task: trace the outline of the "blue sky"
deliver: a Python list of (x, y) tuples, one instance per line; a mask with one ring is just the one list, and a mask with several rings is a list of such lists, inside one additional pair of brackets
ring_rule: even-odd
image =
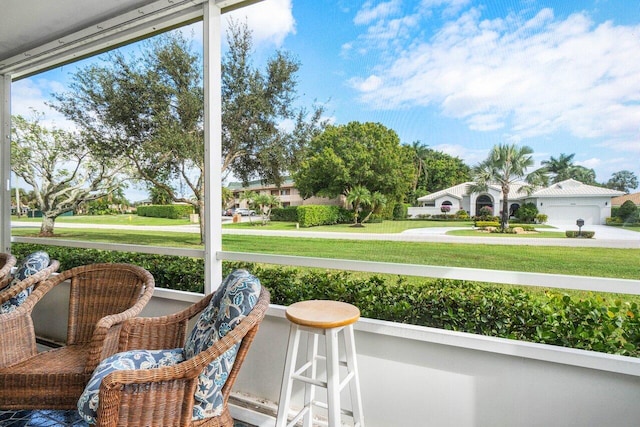
[[(260, 64), (277, 49), (290, 50), (301, 62), (298, 88), (300, 105), (310, 106), (314, 101), (324, 103), (328, 117), (337, 125), (354, 120), (379, 122), (396, 131), (404, 144), (419, 140), (430, 147), (457, 156), (472, 165), (484, 159), (493, 145), (500, 143), (515, 143), (532, 147), (537, 161), (575, 152), (574, 163), (595, 169), (599, 183), (607, 181), (613, 172), (626, 169), (640, 175), (640, 3), (627, 0), (549, 1), (523, 0), (391, 0), (387, 1), (329, 0), (268, 0), (233, 13), (235, 19), (246, 19), (254, 32), (256, 64)], [(77, 65), (69, 65), (13, 84), (13, 114), (26, 114), (28, 106), (47, 111), (42, 105), (52, 91), (62, 91), (69, 75)], [(64, 128), (64, 119), (48, 111), (48, 120)]]

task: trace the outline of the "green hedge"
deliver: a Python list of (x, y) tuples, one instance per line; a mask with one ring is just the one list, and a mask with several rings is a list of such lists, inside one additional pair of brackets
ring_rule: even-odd
[[(253, 272), (271, 292), (273, 304), (288, 305), (298, 301), (312, 299), (333, 299), (351, 303), (359, 307), (364, 317), (486, 335), (636, 357), (640, 356), (640, 309), (636, 303), (617, 301), (612, 305), (607, 303), (598, 295), (590, 294), (585, 298), (570, 297), (558, 291), (548, 291), (544, 294), (535, 294), (521, 288), (442, 279), (426, 279), (419, 283), (409, 283), (402, 277), (388, 279), (375, 275), (367, 277), (349, 273), (286, 267), (261, 266), (248, 263), (224, 262), (223, 276), (236, 268), (246, 268)], [(61, 262), (61, 271), (75, 266), (97, 262), (130, 262), (147, 268), (155, 277), (157, 286), (195, 292), (203, 292), (204, 274), (203, 260), (184, 257), (135, 254), (15, 243), (12, 247), (13, 254), (20, 258), (33, 251), (42, 249)]]
[(338, 206), (320, 205), (305, 205), (297, 207), (297, 221), (301, 227), (309, 227), (323, 225), (332, 225), (339, 222), (339, 210)]
[(276, 208), (272, 209), (271, 214), (271, 218), (270, 216), (271, 221), (297, 222), (298, 219), (297, 214), (297, 206), (289, 206), (282, 208)]
[(591, 238), (595, 235), (595, 231), (581, 231), (581, 232), (574, 230), (566, 230), (565, 233), (566, 237), (571, 238), (575, 238), (579, 237), (586, 238)]
[(138, 206), (137, 211), (138, 216), (177, 219), (187, 217), (194, 212), (193, 206), (189, 205), (146, 205), (144, 206)]
[(491, 221), (483, 221), (479, 220), (481, 221), (476, 221), (474, 222), (474, 226), (479, 228), (494, 227), (500, 227), (500, 223), (499, 222)]

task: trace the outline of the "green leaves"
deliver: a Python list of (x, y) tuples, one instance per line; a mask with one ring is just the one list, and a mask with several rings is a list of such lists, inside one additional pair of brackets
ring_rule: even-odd
[[(356, 305), (365, 317), (471, 333), (630, 356), (640, 358), (640, 308), (636, 302), (617, 299), (611, 302), (596, 294), (590, 294), (580, 298), (557, 291), (536, 293), (517, 287), (441, 279), (410, 282), (403, 277), (371, 275), (341, 271), (260, 265), (251, 263), (225, 262), (222, 269), (225, 276), (234, 268), (245, 268), (253, 272), (271, 292), (272, 304), (289, 305), (300, 300), (319, 299), (330, 299), (343, 301)], [(61, 270), (95, 262), (130, 262), (147, 268), (156, 278), (156, 286), (202, 293), (204, 280), (204, 261), (194, 258), (53, 247), (45, 247), (51, 257), (61, 261)], [(13, 254), (19, 258), (38, 249), (42, 249), (42, 245), (12, 244)]]

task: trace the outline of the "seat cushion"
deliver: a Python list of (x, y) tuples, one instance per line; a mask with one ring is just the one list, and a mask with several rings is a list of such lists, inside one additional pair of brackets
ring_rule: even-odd
[(182, 348), (166, 350), (134, 350), (115, 354), (102, 361), (96, 368), (89, 382), (77, 403), (79, 413), (84, 420), (90, 424), (96, 424), (97, 411), (99, 400), (99, 388), (103, 378), (112, 372), (123, 370), (152, 369), (167, 366), (172, 366), (185, 360)]
[[(11, 282), (5, 289), (6, 289), (14, 285), (49, 266), (50, 258), (46, 252), (42, 251), (37, 251), (27, 256), (18, 264), (16, 272)], [(32, 285), (19, 293), (15, 296), (4, 302), (0, 306), (0, 313), (8, 313), (14, 310), (23, 303), (26, 298), (30, 295), (33, 289)]]
[[(225, 278), (221, 286), (216, 292), (206, 309), (202, 311), (185, 343), (184, 354), (186, 359), (190, 358), (211, 346), (224, 336), (249, 314), (257, 302), (261, 291), (260, 281), (254, 276), (245, 270), (236, 270)], [(207, 366), (200, 375), (196, 392), (193, 414), (193, 419), (202, 419), (219, 415), (223, 408), (223, 397), (221, 391), (234, 364), (238, 346), (237, 344)]]

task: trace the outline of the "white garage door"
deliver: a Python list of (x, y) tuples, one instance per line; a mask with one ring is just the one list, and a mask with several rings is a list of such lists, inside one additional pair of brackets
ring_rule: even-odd
[(548, 214), (548, 223), (553, 224), (576, 224), (576, 220), (580, 218), (584, 220), (586, 225), (600, 225), (600, 206), (591, 205), (581, 206), (571, 205), (561, 206), (559, 205), (546, 207), (543, 213)]

